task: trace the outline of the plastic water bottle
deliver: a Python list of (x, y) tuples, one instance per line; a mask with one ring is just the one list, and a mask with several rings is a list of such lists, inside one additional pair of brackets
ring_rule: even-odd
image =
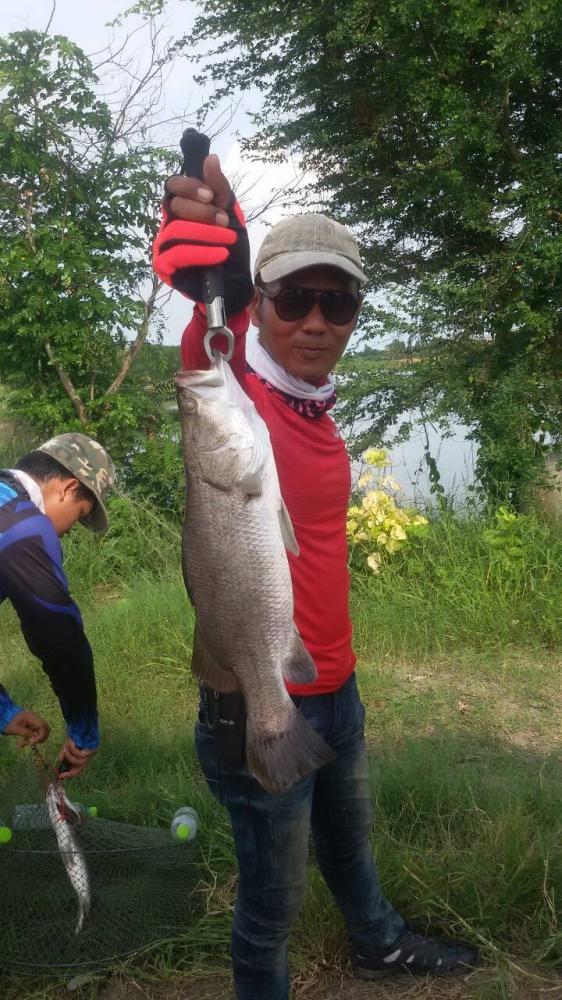
[(12, 838), (12, 830), (8, 826), (4, 824), (0, 818), (0, 845), (6, 844), (10, 842)]
[[(18, 830), (23, 829), (27, 830), (32, 829), (51, 829), (51, 823), (46, 805), (42, 804), (35, 804), (17, 805), (14, 810), (13, 829)], [(97, 816), (97, 809), (94, 805), (88, 807), (79, 802), (70, 802), (74, 809), (78, 811), (82, 819)], [(10, 829), (2, 826), (0, 821), (0, 843), (7, 842), (12, 839), (5, 834), (3, 835), (8, 839), (2, 840), (2, 830)]]
[(177, 841), (182, 842), (186, 842), (193, 841), (197, 835), (198, 825), (198, 816), (196, 811), (192, 808), (184, 805), (177, 810), (172, 819), (170, 829), (172, 838)]
[(97, 817), (97, 806), (86, 806), (80, 802), (72, 802), (73, 807), (78, 810), (84, 818), (89, 817)]

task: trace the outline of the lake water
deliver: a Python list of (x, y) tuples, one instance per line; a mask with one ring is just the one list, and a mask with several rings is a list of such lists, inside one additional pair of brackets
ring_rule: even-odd
[[(409, 440), (388, 449), (391, 465), (391, 474), (403, 489), (398, 498), (399, 502), (405, 500), (421, 505), (431, 501), (430, 481), (424, 455), (426, 448), (426, 431), (430, 453), (437, 465), (445, 495), (458, 505), (462, 505), (466, 499), (468, 486), (474, 482), (474, 470), (477, 448), (475, 442), (466, 440), (470, 429), (460, 424), (452, 426), (450, 437), (444, 437), (438, 429), (429, 424), (421, 425), (419, 413), (403, 414), (401, 422), (408, 421), (414, 425)], [(359, 462), (352, 462), (355, 480), (365, 470)], [(373, 440), (372, 447), (380, 447), (380, 442)]]

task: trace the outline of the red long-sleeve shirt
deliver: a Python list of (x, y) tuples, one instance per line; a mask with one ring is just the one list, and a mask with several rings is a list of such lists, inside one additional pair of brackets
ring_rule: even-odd
[[(236, 339), (231, 367), (241, 385), (268, 426), (283, 498), (291, 518), (300, 550), (299, 556), (288, 553), (293, 588), (295, 624), (317, 667), (318, 677), (315, 683), (304, 686), (288, 685), (289, 693), (307, 695), (330, 692), (339, 688), (353, 671), (356, 662), (352, 647), (352, 629), (349, 614), (349, 578), (347, 563), (346, 517), (351, 484), (349, 459), (334, 422), (327, 413), (313, 420), (298, 414), (281, 397), (245, 368), (245, 337), (250, 321), (245, 310), (228, 321)], [(203, 344), (206, 327), (205, 316), (196, 308), (182, 338), (181, 352), (183, 368), (187, 370), (206, 369), (209, 363)]]

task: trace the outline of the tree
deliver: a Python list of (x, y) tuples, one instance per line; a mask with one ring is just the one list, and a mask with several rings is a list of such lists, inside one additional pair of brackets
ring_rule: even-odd
[(264, 104), (246, 148), (270, 159), (292, 149), (317, 179), (307, 204), (320, 204), (359, 231), (372, 290), (386, 295), (388, 306), (374, 310), (366, 332), (369, 339), (377, 332), (422, 345), (423, 356), (407, 375), (395, 368), (361, 387), (349, 380), (359, 414), (372, 425), (358, 445), (372, 434), (384, 434), (403, 405), (414, 406), (446, 428), (454, 417), (473, 427), (479, 445), (478, 470), (483, 487), (517, 500), (526, 483), (540, 473), (544, 451), (562, 439), (562, 333), (560, 325), (562, 270), (560, 150), (562, 146), (560, 0), (399, 0), (312, 0), (264, 5), (258, 0), (207, 0), (196, 24), (195, 39), (206, 46), (204, 76), (216, 83), (216, 101), (237, 89), (260, 88)]
[[(151, 274), (150, 247), (163, 182), (174, 159), (150, 140), (151, 102), (169, 53), (159, 54), (154, 33), (148, 64), (113, 107), (98, 95), (98, 78), (90, 59), (67, 38), (25, 30), (0, 40), (0, 379), (9, 390), (8, 411), (42, 434), (75, 427), (98, 435), (115, 452), (126, 450), (140, 430), (155, 431), (155, 399), (132, 384), (131, 369), (149, 335), (159, 337), (158, 307), (163, 293)], [(115, 68), (114, 56), (107, 52), (102, 62)]]

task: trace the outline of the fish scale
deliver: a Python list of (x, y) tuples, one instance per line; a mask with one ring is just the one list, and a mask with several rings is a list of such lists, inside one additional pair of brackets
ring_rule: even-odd
[(333, 751), (299, 714), (286, 689), (285, 680), (303, 684), (316, 680), (316, 668), (294, 625), (292, 585), (285, 546), (296, 554), (299, 550), (281, 494), (267, 427), (237, 382), (228, 365), (220, 356), (210, 370), (179, 373), (176, 378), (186, 476), (186, 497), (183, 539), (183, 565), (185, 582), (196, 613), (196, 640), (191, 668), (199, 679), (217, 691), (242, 690), (247, 710), (246, 755), (249, 770), (268, 791), (281, 793), (302, 777), (333, 759)]

